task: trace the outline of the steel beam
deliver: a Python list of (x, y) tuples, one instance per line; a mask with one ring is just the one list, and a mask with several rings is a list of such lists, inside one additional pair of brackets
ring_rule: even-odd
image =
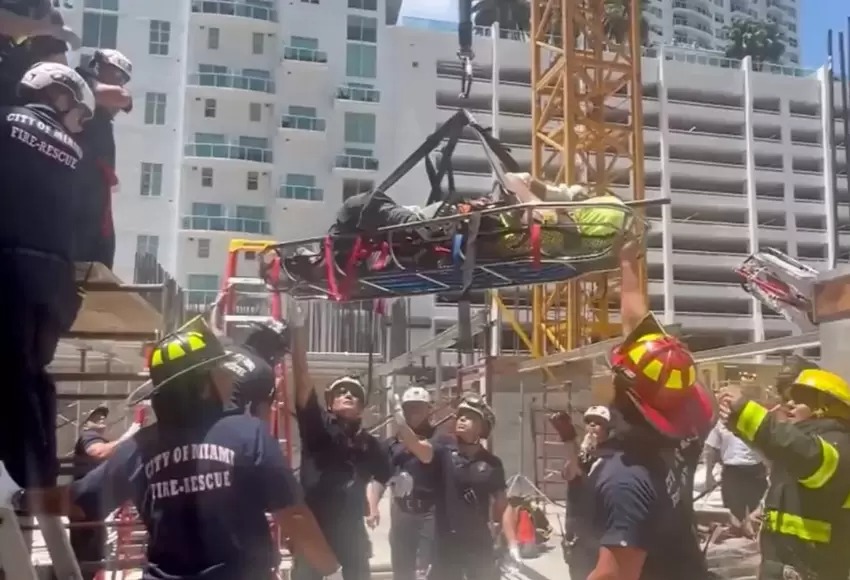
[(820, 346), (820, 337), (817, 330), (800, 335), (783, 337), (774, 339), (701, 351), (694, 353), (696, 363), (704, 363), (739, 358), (743, 358), (772, 353)]

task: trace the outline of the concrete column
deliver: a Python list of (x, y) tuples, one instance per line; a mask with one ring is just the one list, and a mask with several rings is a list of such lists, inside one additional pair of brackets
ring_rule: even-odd
[[(669, 121), (667, 108), (668, 100), (668, 95), (665, 70), (667, 61), (664, 54), (664, 46), (659, 47), (658, 66), (658, 93), (659, 115), (660, 155), (661, 172), (660, 197), (672, 199), (671, 193), (669, 163)], [(662, 206), (662, 243), (664, 306), (663, 321), (666, 326), (675, 323), (674, 276), (673, 258), (672, 213), (672, 203)]]
[(838, 226), (836, 222), (834, 209), (836, 200), (836, 193), (834, 189), (832, 176), (834, 172), (832, 146), (832, 135), (831, 130), (833, 106), (829, 85), (832, 81), (832, 72), (830, 67), (822, 67), (818, 72), (818, 76), (821, 86), (821, 120), (823, 164), (824, 208), (826, 219), (827, 249), (827, 263), (830, 268), (836, 263), (839, 250), (835, 233)]

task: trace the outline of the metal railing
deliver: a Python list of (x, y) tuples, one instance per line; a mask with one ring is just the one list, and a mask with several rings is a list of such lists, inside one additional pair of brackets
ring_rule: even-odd
[(232, 144), (220, 144), (190, 143), (185, 145), (184, 150), (185, 155), (191, 157), (202, 157), (228, 159), (257, 162), (270, 164), (273, 163), (273, 151), (269, 149)]
[(192, 0), (192, 12), (196, 13), (215, 14), (242, 17), (273, 22), (278, 22), (278, 12), (272, 8), (260, 6), (243, 2), (231, 0)]
[(380, 91), (376, 89), (358, 87), (342, 86), (337, 89), (337, 99), (371, 103), (376, 103), (380, 102)]
[(269, 78), (255, 77), (238, 74), (228, 73), (198, 72), (196, 73), (190, 73), (188, 79), (188, 84), (195, 86), (213, 87), (234, 89), (270, 93), (274, 93), (276, 89), (274, 81)]
[(323, 200), (323, 189), (315, 186), (305, 186), (285, 184), (281, 185), (277, 196), (282, 199), (306, 200), (315, 201), (319, 201)]
[(170, 331), (180, 325), (186, 316), (183, 306), (185, 301), (184, 291), (175, 280), (159, 263), (155, 255), (148, 253), (136, 252), (135, 259), (133, 281), (137, 284), (164, 284), (163, 290), (155, 291), (144, 291), (139, 293), (142, 297), (159, 311), (162, 315), (166, 325), (166, 330)]
[(379, 169), (379, 162), (377, 158), (364, 156), (350, 155), (337, 155), (335, 159), (335, 167), (340, 168), (346, 168), (350, 169), (375, 171)]
[(293, 60), (305, 62), (321, 63), (323, 64), (328, 62), (327, 52), (316, 49), (290, 47), (284, 47), (284, 54), (283, 56), (285, 60)]
[(326, 123), (325, 119), (313, 117), (294, 115), (283, 115), (281, 119), (281, 127), (286, 128), (318, 132), (324, 132), (326, 129)]
[(192, 230), (215, 231), (223, 231), (256, 234), (271, 234), (270, 222), (266, 220), (221, 216), (204, 216), (188, 215), (182, 217), (182, 225), (183, 229)]

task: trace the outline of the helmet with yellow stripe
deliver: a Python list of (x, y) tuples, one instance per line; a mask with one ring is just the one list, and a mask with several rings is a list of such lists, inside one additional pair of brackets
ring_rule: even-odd
[(175, 379), (191, 372), (212, 368), (230, 356), (202, 318), (197, 316), (175, 332), (164, 337), (153, 349), (150, 356), (149, 369), (153, 392), (158, 390)]
[(667, 334), (651, 313), (641, 323), (612, 354), (610, 362), (615, 376), (615, 387), (624, 391), (648, 422), (665, 436), (679, 439), (706, 434), (716, 420), (715, 406), (712, 395), (698, 382), (695, 362), (688, 348), (675, 337)]
[[(850, 408), (850, 387), (846, 381), (834, 373), (817, 368), (808, 368), (800, 372), (793, 382), (790, 388), (790, 398), (797, 402), (806, 402), (812, 399), (811, 394), (821, 400), (808, 406), (817, 407), (828, 407), (837, 402), (845, 407)], [(818, 395), (826, 395), (826, 397), (818, 397)]]

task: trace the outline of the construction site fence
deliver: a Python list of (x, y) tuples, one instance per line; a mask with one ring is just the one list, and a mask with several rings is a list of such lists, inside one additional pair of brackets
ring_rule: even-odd
[(184, 322), (187, 314), (185, 306), (185, 292), (176, 281), (161, 265), (157, 260), (156, 256), (150, 253), (137, 252), (135, 256), (134, 273), (134, 283), (141, 284), (164, 284), (163, 290), (151, 291), (143, 291), (139, 293), (142, 297), (159, 311), (162, 315), (166, 325), (165, 331), (172, 330)]

